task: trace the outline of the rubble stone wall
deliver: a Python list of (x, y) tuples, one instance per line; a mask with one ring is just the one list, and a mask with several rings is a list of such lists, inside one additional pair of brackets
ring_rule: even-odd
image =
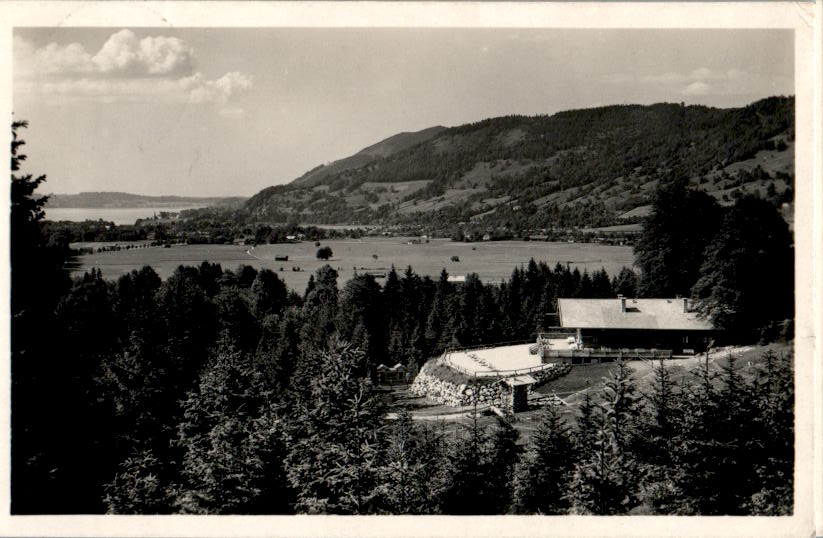
[[(503, 408), (511, 408), (511, 390), (502, 380), (492, 383), (477, 384), (467, 383), (457, 383), (442, 379), (428, 371), (426, 363), (419, 372), (410, 388), (411, 392), (418, 396), (426, 396), (443, 405), (454, 407), (469, 406), (473, 404), (476, 397), (479, 405), (484, 405), (488, 404)], [(557, 364), (550, 368), (529, 374), (540, 384), (567, 374), (572, 366), (568, 364)]]

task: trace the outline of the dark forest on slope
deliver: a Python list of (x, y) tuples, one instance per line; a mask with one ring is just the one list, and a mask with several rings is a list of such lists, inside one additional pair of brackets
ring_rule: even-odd
[(777, 162), (791, 159), (794, 136), (794, 97), (770, 97), (741, 108), (720, 109), (684, 104), (620, 105), (562, 112), (549, 116), (513, 116), (499, 117), (445, 129), (434, 128), (414, 134), (406, 144), (389, 144), (379, 152), (366, 152), (317, 168), (289, 184), (270, 187), (253, 196), (234, 217), (251, 222), (261, 219), (286, 222), (290, 219), (321, 223), (415, 224), (425, 219), (429, 228), (443, 232), (463, 221), (485, 229), (504, 228), (519, 231), (556, 227), (611, 225), (620, 214), (649, 203), (657, 184), (681, 177), (728, 205), (738, 196), (755, 193), (778, 202), (792, 201), (793, 166), (773, 166)]

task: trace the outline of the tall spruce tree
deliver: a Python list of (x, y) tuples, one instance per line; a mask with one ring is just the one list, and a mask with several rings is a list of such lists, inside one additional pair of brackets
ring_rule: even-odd
[(600, 420), (591, 453), (585, 454), (577, 464), (567, 494), (573, 513), (603, 515), (625, 513), (636, 506), (639, 481), (637, 463), (628, 449), (636, 433), (634, 419), (637, 409), (637, 401), (630, 371), (622, 361), (618, 361), (615, 369), (605, 381), (602, 391)]
[(376, 512), (380, 498), (378, 485), (380, 454), (380, 428), (382, 424), (382, 404), (372, 392), (371, 384), (364, 375), (365, 358), (362, 352), (346, 343), (338, 341), (325, 351), (314, 362), (317, 366), (308, 398), (299, 402), (292, 418), (292, 440), (286, 462), (287, 476), (296, 493), (296, 511), (302, 513), (362, 514)]
[(485, 513), (502, 514), (509, 512), (512, 503), (515, 484), (515, 471), (524, 449), (518, 444), (519, 433), (514, 427), (510, 418), (497, 417), (495, 426), (489, 440), (488, 459), (486, 466)]
[(63, 359), (60, 339), (56, 338), (59, 328), (55, 315), (55, 307), (72, 284), (64, 265), (69, 253), (66, 244), (50, 242), (42, 227), (46, 197), (34, 193), (47, 177), (18, 173), (27, 157), (20, 151), (25, 142), (18, 136), (21, 129), (29, 125), (24, 121), (14, 121), (11, 127), (10, 243), (11, 281), (10, 297), (11, 399), (11, 510), (12, 514), (70, 512), (74, 510), (96, 512), (102, 508), (90, 503), (85, 495), (75, 494), (75, 485), (64, 471), (85, 461), (83, 452), (75, 453), (62, 443), (70, 434), (71, 415), (63, 417), (60, 410), (83, 404), (86, 397), (85, 391), (77, 392), (67, 385), (68, 365)]
[(266, 389), (262, 373), (252, 367), (252, 361), (224, 340), (217, 350), (212, 362), (201, 374), (197, 388), (189, 393), (183, 404), (183, 417), (178, 429), (177, 443), (182, 450), (180, 483), (174, 494), (174, 504), (181, 512), (216, 514), (258, 514), (287, 512), (291, 501), (281, 462), (285, 455), (284, 426), (277, 414), (271, 391)]
[(399, 414), (386, 440), (387, 444), (380, 480), (382, 491), (381, 509), (393, 514), (423, 514), (434, 513), (437, 507), (436, 488), (434, 487), (439, 468), (438, 460), (442, 457), (439, 440), (418, 428), (407, 410), (403, 410)]
[[(770, 322), (791, 318), (794, 314), (794, 257), (791, 234), (786, 223), (771, 204), (750, 195), (740, 199), (726, 215), (714, 239), (705, 250), (705, 257), (699, 272), (699, 277), (690, 292), (697, 301), (700, 312), (710, 320), (716, 328), (725, 330), (727, 334), (750, 341), (758, 335), (758, 331)], [(763, 275), (769, 275), (769, 286), (763, 286)]]
[(792, 357), (790, 353), (777, 354), (769, 350), (762, 357), (750, 394), (756, 411), (753, 435), (748, 441), (746, 449), (755, 453), (754, 472), (756, 477), (750, 501), (744, 503), (748, 513), (767, 515), (789, 515), (793, 513), (794, 459), (794, 386)]
[(690, 189), (685, 180), (676, 180), (668, 184), (660, 186), (654, 196), (651, 214), (645, 219), (642, 232), (634, 248), (636, 263), (643, 271), (638, 290), (639, 295), (646, 297), (672, 297), (676, 295), (688, 295), (698, 278), (704, 251), (714, 236), (721, 221), (721, 211), (716, 201), (706, 193)]
[(517, 513), (562, 514), (568, 511), (568, 502), (565, 496), (565, 490), (576, 460), (573, 442), (568, 428), (561, 417), (556, 406), (552, 405), (546, 409), (539, 426), (532, 438), (529, 451), (517, 473), (514, 510)]

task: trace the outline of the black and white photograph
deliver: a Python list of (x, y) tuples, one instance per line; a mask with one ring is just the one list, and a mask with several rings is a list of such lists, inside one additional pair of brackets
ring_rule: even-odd
[[(821, 6), (768, 2), (694, 8), (694, 25), (642, 5), (403, 4), (356, 4), (271, 5), (126, 4), (125, 14), (95, 3), (12, 19), (7, 28), (11, 183), (4, 266), (6, 440), (4, 534), (120, 534), (123, 522), (154, 522), (139, 535), (224, 535), (233, 519), (254, 526), (244, 534), (461, 536), (593, 535), (584, 525), (597, 523), (600, 534), (690, 534), (687, 526), (710, 519), (716, 527), (699, 535), (814, 535), (813, 480), (813, 374), (820, 365), (815, 321), (820, 291), (812, 260), (819, 256), (819, 179), (813, 169), (812, 26)], [(194, 17), (196, 6), (226, 16)]]

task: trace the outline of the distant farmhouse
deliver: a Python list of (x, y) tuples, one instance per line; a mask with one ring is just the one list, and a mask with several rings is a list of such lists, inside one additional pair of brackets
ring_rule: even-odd
[(619, 297), (615, 299), (558, 299), (558, 314), (560, 327), (565, 330), (573, 329), (577, 331), (576, 342), (579, 348), (639, 348), (669, 350), (676, 354), (701, 352), (705, 350), (714, 331), (710, 322), (700, 318), (687, 298), (661, 299), (657, 298), (637, 299)]

